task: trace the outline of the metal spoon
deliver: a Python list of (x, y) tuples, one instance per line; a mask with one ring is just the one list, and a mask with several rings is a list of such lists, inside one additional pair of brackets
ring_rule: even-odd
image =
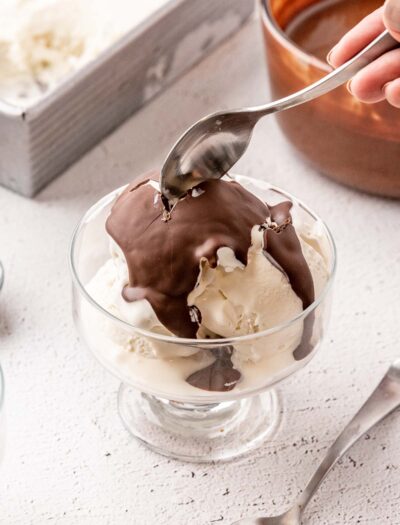
[(253, 130), (258, 120), (264, 116), (294, 107), (325, 94), (348, 81), (360, 70), (383, 54), (399, 46), (399, 42), (393, 39), (389, 32), (385, 31), (363, 50), (349, 61), (317, 82), (296, 93), (274, 102), (262, 106), (215, 113), (200, 120), (187, 130), (180, 138), (174, 146), (168, 156), (161, 171), (161, 189), (164, 196), (171, 202), (182, 196), (189, 190), (205, 180), (220, 178), (229, 171), (245, 152), (249, 144)]
[(382, 420), (400, 405), (400, 360), (396, 360), (391, 366), (379, 385), (329, 449), (325, 457), (305, 489), (291, 509), (285, 513), (276, 517), (264, 518), (242, 519), (231, 525), (301, 525), (301, 519), (303, 512), (329, 471), (348, 449), (371, 428)]

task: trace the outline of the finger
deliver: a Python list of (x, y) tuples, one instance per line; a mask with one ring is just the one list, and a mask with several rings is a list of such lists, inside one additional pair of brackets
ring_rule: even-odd
[(398, 0), (386, 0), (384, 7), (383, 13), (383, 17), (384, 23), (394, 37), (395, 38), (400, 41), (400, 4)]
[(384, 88), (384, 94), (388, 102), (393, 106), (397, 108), (400, 108), (400, 79), (397, 79), (393, 81), (388, 83)]
[(388, 83), (396, 79), (400, 78), (400, 49), (395, 49), (383, 55), (371, 64), (367, 66), (353, 78), (349, 86), (351, 93), (364, 103), (374, 103), (384, 99), (384, 86)]
[(348, 83), (347, 87), (350, 93), (356, 98), (365, 104), (374, 104), (382, 101), (386, 98), (384, 93), (383, 88), (378, 92), (371, 94), (371, 92), (365, 93), (361, 92), (358, 88), (357, 85), (353, 86), (353, 80)]
[(335, 68), (341, 65), (345, 62), (353, 57), (379, 35), (385, 28), (382, 16), (383, 6), (366, 17), (358, 24), (346, 34), (343, 37), (336, 46), (332, 49), (327, 58), (328, 62)]

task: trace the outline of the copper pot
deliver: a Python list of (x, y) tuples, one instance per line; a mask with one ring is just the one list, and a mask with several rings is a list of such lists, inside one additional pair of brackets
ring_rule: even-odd
[[(394, 108), (385, 102), (372, 105), (362, 104), (350, 95), (346, 88), (343, 86), (314, 101), (281, 113), (277, 117), (280, 125), (287, 137), (300, 153), (314, 165), (318, 170), (339, 182), (375, 194), (400, 198), (400, 110)], [(298, 90), (317, 80), (330, 71), (330, 66), (323, 60), (305, 51), (289, 39), (285, 31), (289, 24), (306, 9), (315, 4), (322, 4), (325, 0), (259, 0), (261, 5), (262, 21), (269, 71), (269, 75), (273, 98), (280, 98)], [(330, 37), (333, 44), (359, 19), (364, 15), (366, 7), (372, 8), (381, 2), (375, 0), (350, 0), (356, 9), (346, 17), (340, 17), (341, 26), (334, 25), (330, 35), (324, 34), (324, 45)]]

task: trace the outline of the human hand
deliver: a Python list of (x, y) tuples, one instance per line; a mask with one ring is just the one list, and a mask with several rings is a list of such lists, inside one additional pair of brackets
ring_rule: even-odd
[[(356, 98), (365, 103), (376, 103), (385, 99), (395, 107), (400, 108), (400, 49), (395, 49), (383, 55), (359, 72), (348, 84), (348, 89)], [(400, 0), (386, 0), (385, 5), (365, 18), (344, 36), (328, 55), (327, 61), (336, 68), (351, 58), (387, 28), (393, 36), (400, 42)]]

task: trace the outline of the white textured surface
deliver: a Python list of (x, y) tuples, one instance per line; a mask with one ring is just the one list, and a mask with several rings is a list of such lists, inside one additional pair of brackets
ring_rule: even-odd
[[(6, 267), (6, 284), (0, 299), (0, 355), (7, 381), (8, 447), (0, 475), (0, 522), (5, 525), (80, 524), (90, 525), (161, 524), (182, 525), (227, 524), (241, 516), (275, 512), (285, 508), (303, 486), (335, 436), (378, 381), (390, 361), (400, 353), (400, 278), (399, 203), (358, 194), (324, 179), (298, 161), (271, 118), (259, 125), (250, 150), (236, 171), (273, 181), (307, 201), (330, 224), (337, 242), (340, 260), (331, 328), (323, 350), (308, 367), (281, 386), (287, 412), (275, 440), (241, 461), (224, 465), (196, 466), (159, 457), (131, 439), (120, 423), (116, 410), (117, 381), (97, 364), (77, 339), (70, 314), (70, 281), (67, 262), (68, 242), (77, 219), (97, 198), (145, 170), (159, 165), (172, 142), (193, 120), (214, 109), (260, 102), (268, 97), (258, 26), (250, 24), (208, 59), (111, 136), (31, 202), (0, 189), (0, 254)], [(312, 525), (400, 523), (400, 415), (399, 411), (353, 448), (329, 476), (307, 513)]]

